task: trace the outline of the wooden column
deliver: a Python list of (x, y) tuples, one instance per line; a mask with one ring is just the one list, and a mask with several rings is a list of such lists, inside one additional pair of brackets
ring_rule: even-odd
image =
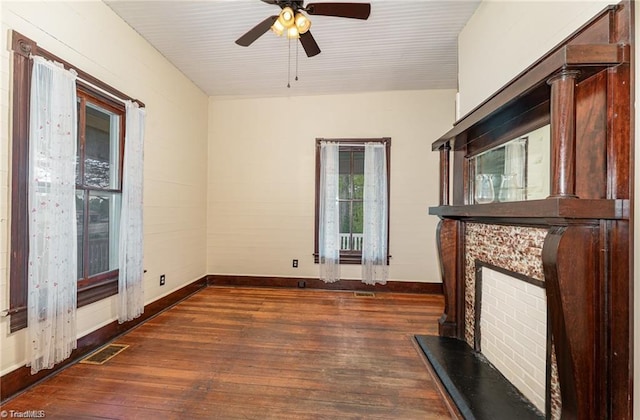
[(439, 205), (444, 206), (449, 205), (449, 185), (450, 163), (450, 146), (448, 142), (439, 149), (440, 153), (440, 161), (439, 159), (440, 167), (440, 196)]
[(551, 88), (550, 104), (551, 112), (551, 198), (578, 198), (575, 194), (576, 185), (575, 132), (575, 100), (574, 96), (576, 80), (579, 72), (575, 71), (564, 70), (547, 81)]

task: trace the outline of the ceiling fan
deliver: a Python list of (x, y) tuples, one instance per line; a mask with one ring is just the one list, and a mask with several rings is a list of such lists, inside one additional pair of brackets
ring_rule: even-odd
[(278, 35), (286, 35), (290, 39), (299, 39), (308, 57), (312, 57), (322, 52), (309, 30), (311, 22), (303, 12), (312, 15), (320, 15), (367, 20), (372, 6), (368, 3), (341, 3), (337, 2), (325, 3), (309, 3), (305, 8), (303, 0), (260, 0), (266, 3), (279, 6), (281, 10), (280, 14), (271, 16), (265, 19), (235, 41), (238, 45), (247, 47), (270, 29)]

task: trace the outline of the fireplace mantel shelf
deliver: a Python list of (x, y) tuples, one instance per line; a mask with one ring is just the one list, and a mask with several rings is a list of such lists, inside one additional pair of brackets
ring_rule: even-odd
[(477, 218), (496, 218), (549, 219), (594, 219), (629, 220), (629, 200), (623, 199), (612, 200), (600, 199), (585, 199), (547, 198), (549, 199), (516, 202), (467, 205), (448, 205), (429, 208), (429, 214), (452, 219)]

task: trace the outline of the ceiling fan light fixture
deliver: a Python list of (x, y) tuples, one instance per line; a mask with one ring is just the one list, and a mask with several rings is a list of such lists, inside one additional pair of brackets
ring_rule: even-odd
[(295, 25), (299, 34), (303, 34), (307, 32), (310, 28), (311, 26), (311, 22), (305, 15), (301, 13), (297, 13), (295, 17)]
[(276, 35), (281, 36), (282, 36), (287, 28), (284, 27), (278, 18), (273, 24), (271, 27), (271, 29)]
[(294, 25), (294, 17), (295, 15), (293, 9), (290, 7), (286, 7), (284, 8), (283, 8), (277, 20), (279, 22), (286, 28), (288, 28)]
[(287, 38), (290, 39), (298, 39), (300, 36), (300, 34), (297, 27), (294, 25), (287, 29)]

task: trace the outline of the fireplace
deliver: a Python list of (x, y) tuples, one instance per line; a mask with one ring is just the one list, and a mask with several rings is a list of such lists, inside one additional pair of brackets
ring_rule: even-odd
[(548, 418), (560, 418), (560, 401), (555, 362), (551, 352), (551, 338), (547, 320), (547, 305), (542, 260), (542, 250), (547, 229), (517, 226), (468, 223), (465, 230), (465, 330), (465, 341), (476, 351), (480, 353), (542, 413)]
[[(465, 417), (475, 417), (493, 404), (505, 404), (514, 388), (548, 418), (632, 419), (631, 294), (633, 282), (629, 250), (632, 230), (631, 164), (633, 91), (632, 12), (629, 0), (607, 8), (456, 123), (452, 129), (431, 145), (440, 155), (440, 203), (428, 212), (440, 218), (437, 239), (445, 299), (444, 313), (439, 321), (439, 336), (417, 336), (418, 343), (449, 394)], [(467, 399), (459, 391), (471, 384), (474, 397), (484, 392), (483, 374), (507, 383), (487, 401)], [(470, 369), (462, 387), (451, 386), (461, 377), (459, 371), (469, 365)], [(525, 418), (503, 410), (503, 418)], [(531, 189), (548, 185), (548, 192)]]

